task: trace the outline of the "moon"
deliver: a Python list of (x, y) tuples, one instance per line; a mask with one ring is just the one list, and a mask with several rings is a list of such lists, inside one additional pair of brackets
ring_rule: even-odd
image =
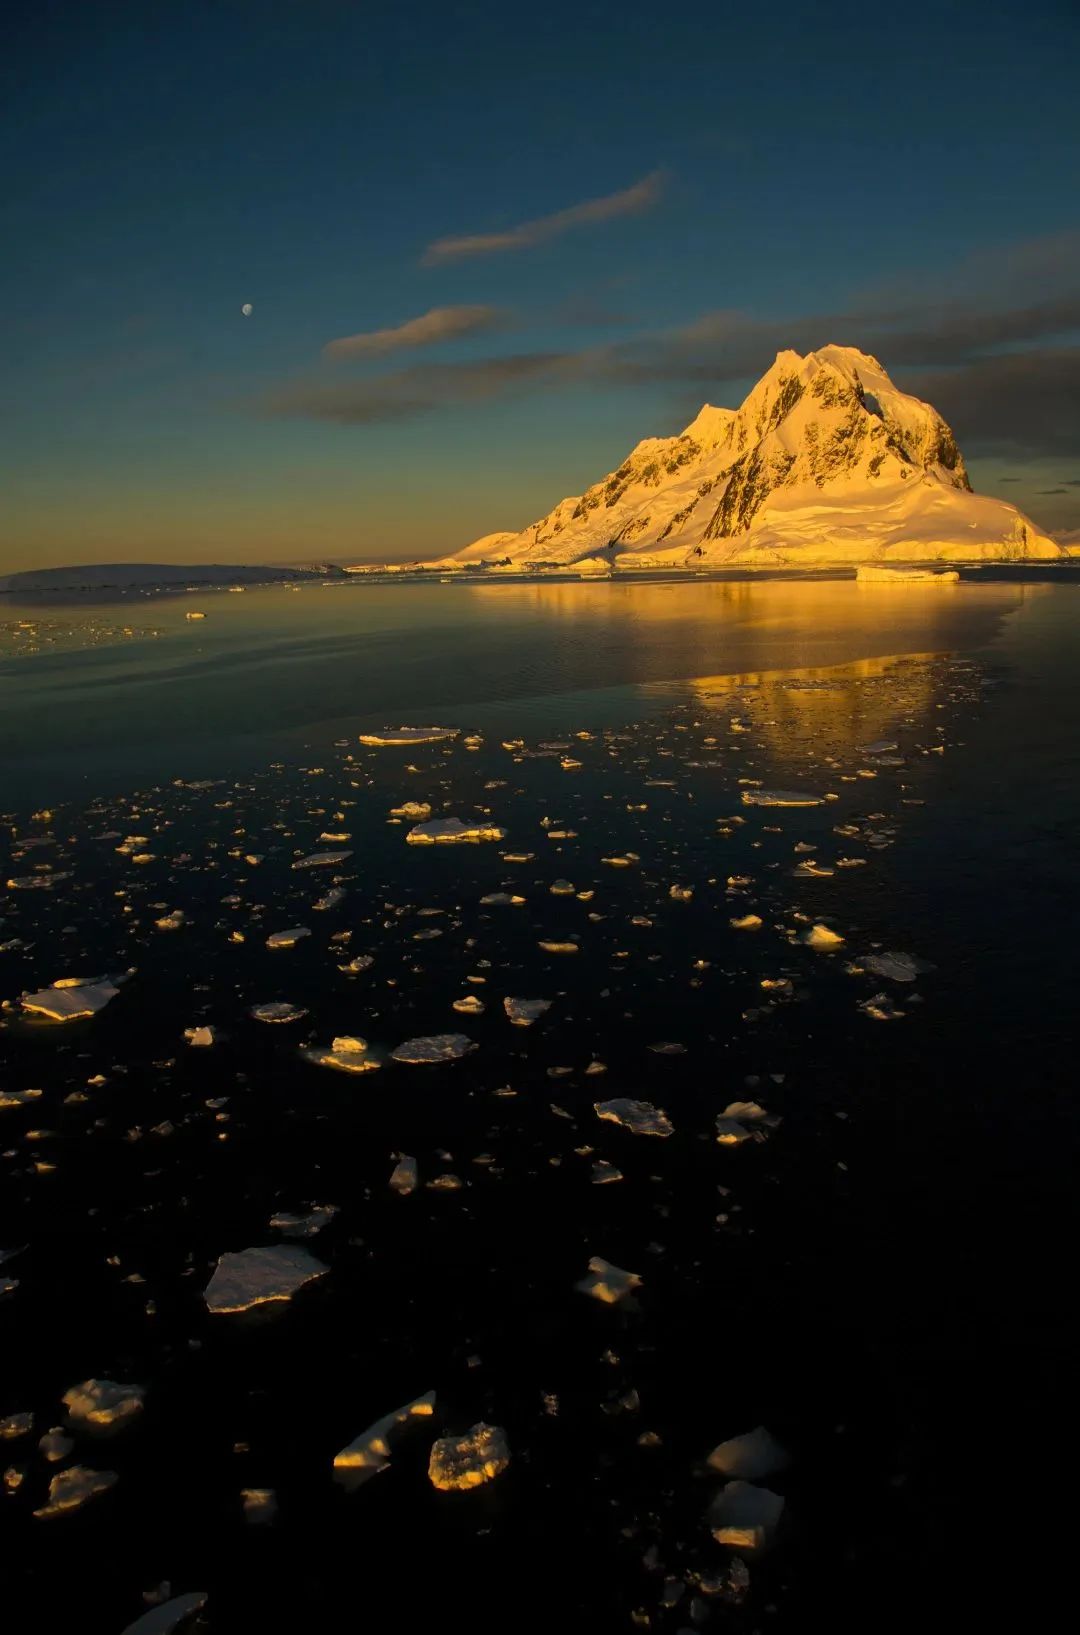
[(243, 316), (248, 317), (253, 313), (253, 305), (249, 302), (243, 304), (241, 308), (241, 312)]

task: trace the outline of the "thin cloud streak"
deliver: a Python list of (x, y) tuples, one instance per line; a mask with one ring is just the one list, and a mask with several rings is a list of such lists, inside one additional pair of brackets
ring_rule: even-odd
[(470, 334), (489, 331), (499, 326), (503, 319), (502, 309), (481, 305), (461, 305), (436, 308), (395, 326), (333, 339), (323, 347), (323, 356), (334, 361), (383, 356), (399, 350), (421, 348)]
[(368, 379), (339, 384), (299, 381), (267, 393), (257, 405), (263, 414), (275, 418), (303, 418), (345, 425), (365, 425), (412, 418), (437, 409), (478, 403), (511, 393), (530, 383), (568, 378), (577, 362), (573, 354), (529, 353), (475, 362), (413, 366)]
[(579, 203), (549, 215), (499, 232), (445, 237), (432, 242), (423, 253), (421, 265), (432, 266), (473, 257), (532, 247), (559, 237), (577, 228), (643, 212), (658, 202), (666, 184), (666, 174), (658, 169), (627, 188), (612, 194)]

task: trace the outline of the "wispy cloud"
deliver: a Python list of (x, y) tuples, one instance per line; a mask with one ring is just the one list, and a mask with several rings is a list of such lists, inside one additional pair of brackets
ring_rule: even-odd
[(925, 280), (930, 294), (917, 301), (914, 291), (879, 291), (842, 309), (778, 318), (764, 318), (731, 309), (707, 313), (687, 324), (576, 350), (525, 353), (491, 360), (402, 368), (347, 386), (315, 381), (288, 384), (262, 398), (262, 412), (361, 425), (554, 388), (668, 387), (672, 430), (680, 413), (693, 414), (704, 397), (727, 402), (767, 368), (776, 352), (787, 347), (803, 353), (835, 341), (875, 354), (903, 387), (932, 402), (952, 425), (965, 452), (1029, 457), (1074, 452), (1080, 412), (1080, 237), (1061, 236), (1053, 242), (1055, 289), (1035, 303), (1015, 269), (1044, 265), (1052, 256), (1046, 242), (1006, 247), (1001, 268), (987, 255), (982, 285), (972, 283), (964, 300), (956, 299), (952, 273)]
[(577, 228), (643, 212), (653, 206), (661, 197), (666, 181), (665, 173), (659, 170), (651, 173), (629, 187), (617, 192), (573, 205), (551, 214), (498, 232), (445, 237), (427, 245), (421, 264), (431, 266), (467, 258), (527, 248), (555, 239)]
[(260, 400), (261, 413), (277, 418), (303, 418), (345, 425), (360, 425), (412, 418), (440, 408), (478, 403), (519, 390), (529, 384), (566, 378), (577, 370), (577, 355), (554, 353), (527, 353), (473, 362), (411, 366), (368, 379), (338, 384), (300, 380), (273, 390)]
[(481, 305), (460, 305), (435, 308), (395, 326), (333, 339), (324, 346), (322, 355), (332, 360), (378, 357), (400, 350), (426, 347), (469, 334), (493, 330), (502, 323), (504, 316), (500, 308)]

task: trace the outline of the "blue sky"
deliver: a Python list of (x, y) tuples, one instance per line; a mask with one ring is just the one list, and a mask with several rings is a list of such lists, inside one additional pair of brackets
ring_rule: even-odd
[[(521, 525), (611, 468), (641, 435), (677, 431), (704, 399), (734, 404), (781, 347), (843, 342), (875, 350), (900, 383), (929, 395), (952, 421), (978, 486), (1017, 501), (1048, 528), (1080, 525), (1080, 243), (1077, 13), (1065, 4), (810, 5), (637, 7), (605, 3), (380, 7), (315, 0), (92, 6), (20, 5), (0, 74), (4, 107), (0, 345), (4, 361), (0, 570), (77, 561), (406, 557), (452, 550), (481, 532)], [(397, 330), (434, 310), (427, 326), (324, 354), (329, 342)]]

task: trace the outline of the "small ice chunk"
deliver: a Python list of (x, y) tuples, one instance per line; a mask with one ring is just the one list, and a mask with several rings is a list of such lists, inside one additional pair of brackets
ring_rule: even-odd
[(357, 955), (347, 962), (338, 966), (339, 970), (348, 975), (356, 975), (371, 967), (375, 963), (372, 955)]
[(824, 804), (824, 797), (813, 793), (787, 790), (751, 789), (744, 789), (741, 796), (742, 804), (749, 806), (774, 807), (814, 807)]
[(66, 1435), (62, 1427), (54, 1427), (40, 1438), (38, 1448), (44, 1459), (50, 1463), (56, 1463), (67, 1458), (74, 1447), (74, 1440)]
[(279, 1231), (287, 1238), (295, 1240), (312, 1238), (324, 1229), (339, 1213), (338, 1207), (333, 1205), (313, 1205), (306, 1214), (296, 1214), (285, 1212), (279, 1212), (272, 1216), (269, 1223), (271, 1227)]
[(638, 1134), (667, 1137), (673, 1133), (673, 1126), (666, 1113), (656, 1108), (649, 1102), (624, 1098), (616, 1098), (605, 1102), (594, 1102), (594, 1110), (601, 1120), (616, 1123)]
[(108, 1491), (116, 1484), (118, 1477), (115, 1472), (94, 1470), (86, 1466), (76, 1465), (58, 1473), (50, 1480), (47, 1504), (35, 1510), (34, 1515), (40, 1519), (48, 1519), (77, 1510), (94, 1498)]
[(741, 1480), (735, 1480), (728, 1483), (713, 1500), (709, 1510), (709, 1524), (717, 1542), (742, 1550), (762, 1549), (777, 1525), (784, 1508), (784, 1499), (771, 1491)]
[(380, 733), (368, 733), (358, 735), (358, 742), (368, 746), (381, 746), (412, 745), (426, 743), (439, 742), (457, 737), (460, 729), (435, 727), (399, 727), (395, 729), (386, 729)]
[(763, 1426), (758, 1426), (754, 1430), (729, 1439), (718, 1445), (708, 1457), (707, 1462), (710, 1468), (727, 1477), (755, 1481), (774, 1475), (786, 1468), (789, 1459), (786, 1451)]
[(728, 923), (733, 930), (755, 930), (760, 928), (763, 922), (760, 916), (751, 913), (744, 916), (731, 918)]
[(823, 923), (817, 922), (802, 934), (802, 942), (808, 947), (821, 951), (830, 951), (842, 945), (845, 939), (841, 934), (835, 932)]
[(336, 1036), (329, 1048), (321, 1046), (302, 1047), (301, 1055), (312, 1064), (354, 1074), (363, 1073), (379, 1069), (382, 1064), (379, 1057), (370, 1053), (367, 1042), (358, 1036)]
[(303, 1286), (326, 1275), (329, 1269), (304, 1249), (290, 1243), (224, 1253), (219, 1259), (216, 1269), (203, 1295), (210, 1311), (221, 1313), (243, 1312), (263, 1303), (287, 1300)]
[(419, 802), (410, 800), (397, 807), (391, 808), (389, 816), (396, 818), (403, 818), (415, 821), (421, 821), (430, 817), (432, 810), (431, 804), (427, 802)]
[(506, 1469), (511, 1459), (505, 1433), (501, 1428), (490, 1426), (480, 1422), (462, 1436), (441, 1438), (434, 1443), (429, 1460), (429, 1477), (433, 1485), (441, 1491), (465, 1491), (478, 1487), (495, 1478)]
[(415, 1157), (406, 1154), (402, 1154), (390, 1176), (389, 1185), (392, 1191), (402, 1196), (408, 1196), (416, 1189), (419, 1183), (418, 1165)]
[(288, 1023), (299, 1020), (308, 1014), (306, 1008), (282, 1001), (276, 1001), (259, 1004), (252, 1007), (249, 1014), (252, 1018), (265, 1023), (278, 1024)]
[(499, 826), (482, 822), (466, 823), (454, 816), (418, 824), (407, 832), (406, 841), (410, 844), (429, 845), (461, 842), (502, 841), (506, 836), (506, 830)]
[(391, 1059), (401, 1063), (426, 1064), (457, 1060), (478, 1047), (467, 1036), (456, 1033), (443, 1033), (429, 1036), (422, 1036), (405, 1041), (391, 1052)]
[(310, 929), (305, 927), (296, 927), (271, 934), (266, 941), (266, 946), (270, 949), (290, 948), (295, 946), (299, 941), (311, 935)]
[(180, 1625), (199, 1611), (206, 1605), (208, 1597), (206, 1592), (189, 1592), (172, 1598), (148, 1610), (125, 1628), (122, 1635), (173, 1635)]
[(316, 852), (296, 861), (292, 865), (293, 870), (300, 870), (318, 867), (329, 867), (337, 865), (345, 861), (354, 854), (350, 850)]
[(538, 945), (541, 950), (550, 954), (559, 955), (575, 954), (580, 951), (580, 945), (574, 941), (540, 940)]
[(623, 1180), (623, 1174), (618, 1168), (606, 1160), (598, 1160), (592, 1165), (591, 1180), (592, 1184), (599, 1185), (617, 1182)]
[(556, 895), (569, 896), (574, 895), (576, 889), (570, 881), (563, 879), (557, 879), (549, 888), (550, 894)]
[(890, 951), (879, 954), (873, 954), (860, 958), (858, 962), (862, 969), (882, 978), (903, 983), (913, 982), (920, 975), (935, 968), (927, 962), (902, 952)]
[(177, 909), (155, 921), (156, 928), (163, 931), (180, 930), (186, 922), (186, 916), (183, 910)]
[(62, 1397), (70, 1424), (78, 1429), (103, 1434), (112, 1434), (139, 1417), (143, 1411), (145, 1394), (144, 1387), (137, 1385), (126, 1385), (103, 1379), (88, 1379), (70, 1388)]
[(884, 1021), (903, 1018), (906, 1014), (904, 1010), (897, 1006), (890, 996), (884, 992), (880, 992), (859, 1003), (858, 1008), (872, 1019)]
[(636, 1274), (620, 1268), (598, 1256), (592, 1256), (589, 1261), (589, 1275), (574, 1286), (577, 1290), (607, 1304), (616, 1304), (642, 1285), (642, 1279)]
[(278, 1512), (278, 1504), (275, 1490), (270, 1488), (246, 1488), (241, 1490), (244, 1520), (250, 1525), (269, 1525), (275, 1520)]
[(858, 746), (858, 753), (866, 755), (873, 755), (886, 754), (897, 750), (899, 746), (896, 741), (880, 740), (864, 745)]
[(722, 1145), (739, 1145), (750, 1140), (764, 1140), (766, 1127), (774, 1126), (780, 1121), (755, 1102), (738, 1101), (729, 1104), (716, 1120), (717, 1142)]
[(8, 1415), (0, 1419), (0, 1440), (13, 1440), (28, 1434), (33, 1429), (34, 1417), (32, 1412), (22, 1412)]
[(11, 1091), (0, 1089), (0, 1108), (10, 1108), (29, 1104), (42, 1097), (42, 1090), (34, 1088), (25, 1090)]
[(379, 1472), (388, 1468), (391, 1458), (391, 1439), (417, 1421), (432, 1417), (435, 1409), (435, 1391), (430, 1392), (379, 1419), (335, 1456), (333, 1468), (334, 1480), (351, 1492)]
[(62, 979), (43, 990), (33, 993), (24, 993), (19, 1000), (24, 1011), (55, 1021), (62, 1022), (91, 1017), (103, 1009), (119, 993), (119, 987), (107, 978)]
[(336, 887), (328, 891), (313, 902), (312, 908), (317, 911), (324, 911), (331, 910), (339, 905), (345, 898), (347, 894), (344, 888)]
[(484, 1003), (477, 995), (469, 994), (454, 1000), (451, 1007), (457, 1012), (467, 1014), (481, 1014), (485, 1008)]
[(216, 1036), (214, 1028), (208, 1025), (203, 1025), (185, 1029), (184, 1037), (190, 1047), (199, 1048), (208, 1048), (213, 1046), (216, 1040)]
[(523, 999), (506, 997), (503, 1001), (504, 1010), (511, 1023), (518, 1026), (529, 1026), (551, 1008), (551, 1001), (540, 999)]

